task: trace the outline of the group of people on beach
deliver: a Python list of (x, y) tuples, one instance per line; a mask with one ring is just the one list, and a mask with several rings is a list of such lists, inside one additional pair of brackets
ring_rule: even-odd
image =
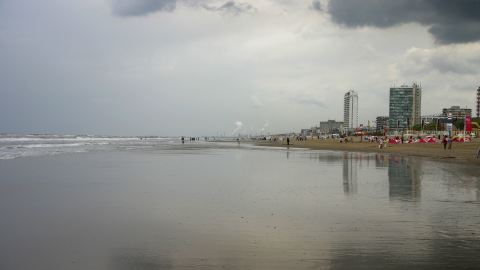
[[(201, 139), (198, 137), (189, 137), (189, 140), (192, 141), (198, 141)], [(184, 144), (186, 139), (185, 138), (183, 135), (181, 138), (182, 144)], [(207, 140), (206, 137), (205, 140)]]
[(387, 148), (388, 142), (388, 137), (384, 136), (386, 137), (374, 137), (378, 145), (378, 148), (382, 149), (383, 148)]

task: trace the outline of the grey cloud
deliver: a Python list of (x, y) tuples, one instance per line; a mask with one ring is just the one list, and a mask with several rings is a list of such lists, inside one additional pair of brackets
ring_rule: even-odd
[(474, 42), (480, 40), (480, 1), (474, 0), (401, 0), (397, 1), (385, 0), (330, 0), (328, 10), (331, 15), (334, 22), (349, 27), (372, 26), (382, 28), (390, 27), (400, 24), (413, 22), (429, 26), (429, 31), (435, 38), (437, 42), (442, 44)]
[(468, 44), (469, 45), (459, 45), (452, 47), (448, 46), (437, 49), (422, 49), (414, 48), (409, 50), (397, 66), (399, 70), (401, 70), (402, 74), (419, 76), (420, 74), (423, 76), (433, 72), (445, 75), (452, 74), (456, 76), (461, 76), (478, 75), (480, 67), (480, 47)]
[(480, 22), (464, 22), (462, 23), (443, 24), (437, 25), (433, 25), (429, 30), (436, 38), (438, 40), (442, 43), (465, 43), (480, 40)]
[(323, 108), (325, 107), (324, 101), (323, 103), (321, 100), (311, 97), (300, 97), (293, 100), (297, 103), (303, 105), (311, 105)]
[(260, 108), (264, 106), (263, 102), (256, 96), (254, 95), (252, 96), (251, 97), (253, 103), (253, 107), (256, 108)]
[(241, 3), (231, 0), (224, 3), (219, 6), (212, 6), (205, 3), (209, 1), (199, 0), (111, 0), (111, 6), (114, 14), (125, 17), (132, 16), (142, 16), (150, 13), (162, 11), (170, 12), (176, 9), (177, 3), (181, 3), (190, 7), (197, 8), (203, 8), (210, 11), (220, 12), (226, 14), (238, 15), (242, 13), (251, 12), (255, 12), (256, 10), (253, 6), (247, 3)]
[(140, 16), (159, 11), (173, 11), (176, 7), (176, 0), (112, 0), (111, 5), (113, 13), (119, 16)]
[(238, 3), (234, 1), (228, 1), (223, 4), (217, 7), (215, 7), (207, 5), (203, 5), (204, 8), (211, 11), (216, 11), (228, 14), (238, 15), (242, 13), (251, 12), (255, 12), (256, 10), (253, 6), (247, 3)]
[(322, 6), (319, 0), (313, 0), (312, 3), (311, 8), (314, 10), (318, 11), (322, 11)]

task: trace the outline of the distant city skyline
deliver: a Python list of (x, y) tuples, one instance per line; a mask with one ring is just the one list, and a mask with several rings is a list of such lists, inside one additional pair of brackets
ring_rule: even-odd
[(388, 115), (389, 87), (422, 82), (423, 93), (422, 110), (423, 114), (435, 114), (452, 105), (466, 106), (476, 111), (476, 91), (480, 84), (480, 19), (478, 1), (442, 1), (426, 0), (412, 1), (334, 0), (152, 0), (54, 1), (0, 0), (0, 132), (27, 133), (188, 136), (275, 133), (297, 131), (328, 119), (343, 120), (343, 95), (349, 88), (359, 92), (358, 123), (366, 124), (381, 115)]

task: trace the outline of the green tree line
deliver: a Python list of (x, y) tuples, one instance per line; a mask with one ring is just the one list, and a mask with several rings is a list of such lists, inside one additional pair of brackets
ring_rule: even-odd
[[(423, 130), (431, 131), (436, 130), (442, 130), (446, 128), (444, 124), (439, 123), (437, 128), (436, 123), (437, 125), (436, 121), (432, 121), (434, 122), (428, 124), (424, 124)], [(462, 119), (457, 119), (453, 121), (453, 124), (457, 130), (463, 130), (464, 128), (464, 120)], [(422, 130), (421, 124), (417, 124), (412, 127), (412, 129), (418, 131)], [(478, 123), (480, 126), (480, 118), (473, 118), (472, 121)]]

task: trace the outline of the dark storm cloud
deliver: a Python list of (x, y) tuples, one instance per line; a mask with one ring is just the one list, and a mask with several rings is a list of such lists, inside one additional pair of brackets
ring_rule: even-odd
[(480, 40), (480, 24), (477, 20), (477, 22), (465, 22), (448, 24), (436, 25), (431, 26), (429, 32), (433, 34), (437, 40), (443, 43), (464, 43), (469, 42), (476, 41)]
[(256, 12), (255, 8), (251, 5), (246, 3), (238, 3), (234, 1), (228, 1), (223, 4), (217, 7), (214, 7), (206, 5), (202, 6), (206, 9), (212, 11), (218, 11), (224, 13), (232, 14), (234, 15), (238, 15), (242, 13), (251, 12)]
[(173, 11), (176, 6), (176, 0), (112, 0), (111, 3), (114, 14), (121, 16), (140, 16), (148, 14), (153, 12), (160, 11)]
[(395, 1), (389, 0), (331, 0), (329, 4), (328, 10), (331, 15), (334, 22), (349, 27), (371, 26), (383, 28), (394, 26), (400, 24), (414, 22), (429, 26), (429, 31), (435, 38), (437, 42), (446, 44), (472, 42), (480, 40), (480, 1), (476, 0), (399, 0)]
[(318, 0), (313, 0), (312, 2), (312, 6), (311, 6), (313, 10), (320, 11), (322, 11), (322, 7), (320, 1)]

